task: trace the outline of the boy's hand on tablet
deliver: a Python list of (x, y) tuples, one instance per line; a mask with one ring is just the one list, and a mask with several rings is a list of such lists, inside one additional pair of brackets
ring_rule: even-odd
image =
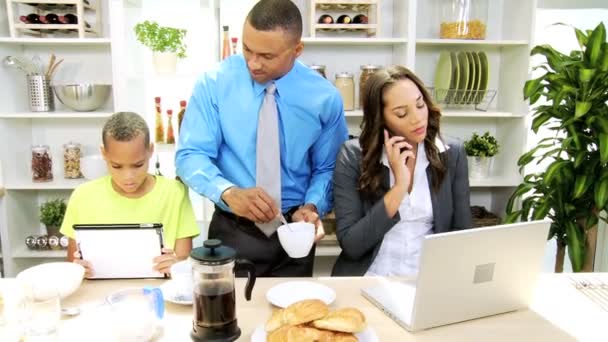
[(167, 248), (163, 248), (162, 251), (163, 254), (159, 256), (154, 258), (154, 270), (155, 270), (161, 273), (166, 273), (164, 274), (170, 273), (170, 266), (179, 261), (177, 256), (175, 252), (171, 249)]
[(84, 267), (85, 271), (84, 277), (87, 278), (92, 277), (94, 273), (92, 266), (88, 261), (84, 260), (82, 260), (79, 251), (75, 251), (73, 255), (74, 259), (73, 262), (80, 265)]

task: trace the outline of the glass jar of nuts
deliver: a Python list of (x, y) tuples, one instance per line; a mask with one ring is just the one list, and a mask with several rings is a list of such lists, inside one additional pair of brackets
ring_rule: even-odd
[(52, 160), (50, 150), (48, 145), (35, 145), (31, 147), (32, 156), (31, 163), (32, 180), (35, 182), (49, 182), (53, 180), (52, 165)]
[(80, 169), (80, 160), (82, 153), (81, 145), (73, 142), (69, 142), (63, 145), (64, 172), (64, 178), (69, 179), (75, 179), (82, 178), (83, 176)]
[(439, 36), (443, 39), (471, 39), (476, 40), (485, 39), (486, 33), (488, 10), (488, 0), (440, 0), (439, 12), (440, 24)]

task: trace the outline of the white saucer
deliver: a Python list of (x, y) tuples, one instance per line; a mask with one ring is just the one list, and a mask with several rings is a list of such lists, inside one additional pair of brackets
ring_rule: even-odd
[[(377, 342), (379, 341), (378, 337), (373, 329), (368, 326), (365, 330), (359, 333), (355, 334), (359, 342)], [(261, 325), (256, 328), (251, 337), (251, 342), (263, 342), (267, 341), (267, 335), (263, 325)]]
[(278, 284), (269, 289), (266, 295), (267, 300), (272, 304), (279, 307), (284, 308), (296, 302), (307, 299), (319, 299), (329, 305), (335, 300), (336, 294), (334, 290), (329, 287), (316, 282), (306, 281), (289, 281)]
[(163, 294), (164, 300), (173, 303), (183, 305), (193, 305), (192, 295), (193, 296), (192, 292), (189, 294), (178, 294), (176, 290), (175, 282), (172, 280), (168, 280), (161, 285), (160, 288)]

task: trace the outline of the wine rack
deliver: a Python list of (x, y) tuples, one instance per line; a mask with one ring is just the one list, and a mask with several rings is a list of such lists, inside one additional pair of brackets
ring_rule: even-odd
[[(318, 32), (326, 32), (334, 35), (341, 34), (345, 32), (355, 33), (359, 32), (368, 37), (374, 37), (379, 35), (381, 23), (380, 8), (380, 4), (381, 0), (310, 0), (310, 37), (316, 37)], [(323, 20), (326, 16), (331, 16), (331, 19)], [(363, 20), (356, 20), (357, 16)], [(340, 23), (340, 19), (346, 19)]]
[[(43, 38), (60, 34), (64, 36), (82, 38), (101, 36), (101, 15), (100, 8), (101, 0), (6, 0), (7, 4), (7, 16), (9, 27), (11, 37), (15, 38), (25, 35)], [(44, 15), (56, 12), (73, 15), (77, 18), (77, 23), (23, 23), (19, 21), (20, 16), (30, 14)], [(88, 23), (87, 18), (95, 17), (92, 25)]]

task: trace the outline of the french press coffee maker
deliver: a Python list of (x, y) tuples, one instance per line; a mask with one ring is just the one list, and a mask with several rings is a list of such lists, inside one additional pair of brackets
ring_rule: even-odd
[(229, 341), (234, 341), (240, 337), (241, 331), (237, 324), (234, 279), (234, 271), (243, 270), (249, 274), (245, 289), (245, 299), (250, 300), (256, 277), (254, 264), (249, 261), (240, 259), (236, 261), (236, 253), (234, 249), (222, 245), (221, 241), (216, 239), (204, 240), (203, 247), (194, 248), (190, 254), (190, 261), (192, 265), (194, 305), (194, 315), (191, 335), (192, 341), (206, 341), (210, 342)]

